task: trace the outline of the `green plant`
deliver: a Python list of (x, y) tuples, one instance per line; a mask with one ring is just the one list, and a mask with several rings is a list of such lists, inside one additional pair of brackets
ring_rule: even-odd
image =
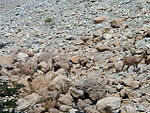
[(20, 89), (24, 87), (24, 85), (20, 84), (11, 84), (9, 83), (11, 82), (7, 81), (0, 80), (0, 113), (21, 113), (16, 111), (16, 105), (17, 107), (16, 102), (18, 100), (18, 96), (20, 92)]
[(48, 23), (52, 22), (52, 18), (47, 17), (44, 21), (46, 22), (44, 23)]

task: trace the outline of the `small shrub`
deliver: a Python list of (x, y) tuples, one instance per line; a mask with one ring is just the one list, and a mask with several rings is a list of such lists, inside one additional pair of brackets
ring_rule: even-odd
[(49, 23), (52, 22), (52, 18), (47, 18), (43, 21), (45, 21), (45, 23)]

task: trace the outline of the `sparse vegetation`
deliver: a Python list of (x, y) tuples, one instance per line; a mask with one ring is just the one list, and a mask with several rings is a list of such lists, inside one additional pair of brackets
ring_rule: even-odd
[(52, 22), (52, 18), (47, 17), (44, 21), (46, 22), (44, 23), (48, 23)]
[(10, 85), (9, 81), (4, 81), (0, 80), (0, 99), (1, 97), (0, 104), (0, 113), (20, 113), (16, 111), (16, 102), (18, 98), (18, 96), (20, 92), (20, 88), (24, 87), (25, 86), (20, 84)]

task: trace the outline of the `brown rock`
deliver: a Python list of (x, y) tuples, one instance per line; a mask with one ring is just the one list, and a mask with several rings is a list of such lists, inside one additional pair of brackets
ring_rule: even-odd
[(49, 92), (48, 87), (44, 87), (46, 88), (40, 88), (40, 89), (36, 91), (36, 93), (45, 98), (48, 98), (49, 96)]
[(76, 39), (78, 40), (75, 40), (75, 44), (78, 45), (84, 45), (86, 43), (82, 40), (80, 39)]
[[(148, 36), (150, 36), (150, 26), (148, 29), (147, 27), (146, 34)], [(149, 2), (150, 2), (150, 1), (149, 0)]]
[(89, 36), (88, 36), (81, 37), (81, 40), (86, 43), (87, 41), (92, 39), (93, 38)]
[(85, 113), (98, 113), (100, 112), (90, 107), (86, 107), (84, 110), (87, 112)]
[(62, 104), (64, 104), (69, 106), (73, 104), (72, 102), (73, 100), (72, 96), (68, 93), (69, 94), (61, 95), (61, 97), (57, 100)]
[(101, 29), (96, 29), (98, 30), (94, 31), (93, 35), (94, 39), (96, 37), (102, 37), (103, 34)]
[(114, 20), (111, 22), (111, 26), (115, 28), (116, 28), (120, 27), (122, 22), (126, 20), (126, 18), (122, 18)]
[(58, 76), (56, 72), (52, 71), (50, 71), (45, 74), (45, 78), (50, 81), (52, 80), (57, 76)]
[(89, 105), (93, 104), (91, 100), (89, 99), (85, 99), (84, 102)]
[(73, 97), (78, 98), (82, 97), (84, 95), (84, 91), (83, 90), (79, 90), (75, 88), (70, 87), (72, 88), (70, 88), (70, 93)]
[(31, 75), (35, 73), (30, 69), (28, 69), (24, 68), (20, 70), (21, 75), (22, 74), (29, 75)]
[(117, 58), (113, 56), (109, 56), (108, 59), (108, 63), (112, 63), (116, 61), (117, 59)]
[(77, 105), (78, 108), (81, 109), (85, 109), (83, 108), (90, 106), (83, 101), (84, 100), (79, 99)]
[(95, 24), (103, 22), (107, 20), (108, 18), (108, 16), (102, 16), (100, 17), (94, 18), (94, 20), (93, 20)]
[(21, 69), (20, 68), (16, 68), (12, 70), (11, 73), (13, 75), (19, 75), (21, 71)]
[(50, 99), (46, 101), (47, 102), (42, 103), (42, 106), (46, 109), (52, 108), (57, 106), (58, 102), (56, 99)]
[(64, 112), (67, 112), (70, 108), (71, 110), (71, 107), (66, 105), (60, 105), (59, 109)]
[(28, 95), (23, 98), (19, 98), (17, 101), (17, 106), (18, 104), (17, 109), (17, 110), (21, 110), (26, 108), (31, 105), (34, 104), (40, 100), (41, 98), (38, 94), (34, 93), (33, 93), (29, 95)]
[(131, 78), (127, 78), (123, 80), (123, 84), (126, 86), (129, 86), (130, 88), (131, 84), (131, 82), (134, 80)]
[(14, 56), (12, 55), (7, 55), (5, 56), (0, 56), (0, 60), (1, 58), (0, 63), (1, 64), (12, 64), (14, 60), (13, 59)]
[(32, 91), (36, 91), (42, 88), (48, 87), (49, 83), (49, 82), (46, 78), (42, 76), (40, 76), (36, 77), (30, 84), (31, 84), (31, 89)]
[[(48, 64), (44, 61), (40, 62), (38, 65), (38, 69), (40, 69), (45, 73), (50, 70), (50, 68)], [(51, 65), (51, 67), (52, 67), (52, 66)]]
[(0, 80), (5, 81), (9, 81), (9, 76), (8, 75), (4, 75), (4, 73), (0, 72)]
[(75, 64), (79, 63), (80, 59), (79, 56), (72, 56), (70, 59), (70, 61), (74, 63)]
[(34, 52), (32, 51), (28, 51), (27, 53), (29, 57), (33, 57), (34, 56)]
[(38, 62), (39, 63), (43, 61), (48, 62), (50, 62), (48, 61), (54, 57), (54, 54), (52, 53), (43, 53), (37, 58)]
[(102, 52), (110, 50), (110, 47), (108, 45), (100, 44), (100, 43), (96, 45), (96, 49), (100, 52)]
[(32, 78), (29, 76), (25, 76), (25, 77), (19, 80), (18, 83), (18, 84), (22, 84), (26, 87), (24, 88), (23, 89), (30, 91), (29, 82), (28, 84), (28, 79)]
[(15, 64), (18, 66), (16, 67), (20, 69), (20, 71), (21, 74), (29, 75), (33, 75), (37, 70), (37, 62), (30, 60), (24, 63), (22, 63), (20, 64), (21, 63)]
[(50, 90), (54, 90), (55, 89), (61, 93), (65, 93), (68, 92), (71, 82), (72, 81), (67, 80), (65, 76), (61, 74), (57, 76), (51, 81), (50, 80), (49, 88)]
[(49, 111), (49, 113), (60, 113), (60, 111), (55, 108), (51, 108), (47, 111)]
[(116, 40), (113, 42), (113, 46), (117, 47), (121, 47), (121, 41), (120, 40)]
[(136, 89), (140, 87), (140, 81), (132, 81), (130, 85), (132, 86), (129, 86), (133, 89)]
[(19, 76), (13, 75), (11, 76), (10, 77), (10, 81), (15, 84), (19, 81)]
[(120, 91), (120, 96), (123, 98), (127, 99), (131, 98), (135, 98), (136, 96), (136, 95), (132, 90), (125, 88)]
[(136, 41), (141, 40), (143, 39), (143, 35), (141, 34), (136, 34)]
[(36, 105), (34, 108), (33, 112), (36, 113), (41, 113), (45, 111), (45, 108), (39, 105), (40, 106)]
[(113, 113), (113, 111), (111, 107), (112, 106), (108, 106), (103, 108), (100, 110), (100, 113)]

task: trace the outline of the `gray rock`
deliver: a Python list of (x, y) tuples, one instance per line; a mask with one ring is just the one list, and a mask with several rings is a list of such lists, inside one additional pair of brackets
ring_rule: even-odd
[(71, 108), (73, 109), (70, 109), (68, 113), (84, 113), (86, 112), (75, 109)]
[(143, 105), (139, 105), (138, 108), (139, 111), (141, 112), (145, 112), (145, 107)]
[(70, 93), (73, 97), (78, 98), (83, 96), (84, 95), (84, 91), (83, 90), (79, 90), (75, 88), (71, 87), (70, 89)]
[(29, 54), (23, 53), (18, 53), (17, 56), (17, 61), (26, 62), (29, 56), (27, 55)]
[(89, 97), (92, 101), (96, 101), (104, 97), (106, 93), (106, 86), (107, 80), (105, 79), (103, 79), (95, 77), (87, 77), (89, 78), (84, 78), (80, 79), (75, 83), (75, 87), (80, 90), (82, 90), (89, 95)]
[(99, 100), (96, 105), (97, 106), (97, 110), (100, 110), (106, 107), (109, 107), (110, 106), (113, 110), (118, 109), (121, 105), (121, 98), (117, 97), (106, 97), (104, 98)]

